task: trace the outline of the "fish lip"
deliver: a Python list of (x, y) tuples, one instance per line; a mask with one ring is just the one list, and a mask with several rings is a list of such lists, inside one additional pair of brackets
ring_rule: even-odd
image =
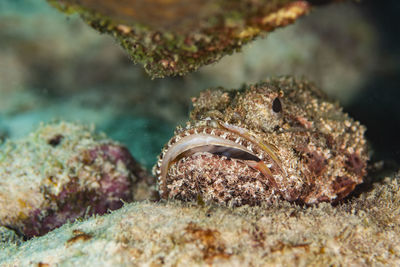
[[(263, 175), (267, 177), (273, 187), (277, 187), (276, 182), (271, 172), (265, 163), (269, 156), (272, 160), (272, 162), (276, 163), (281, 171), (282, 170), (279, 159), (274, 152), (263, 147), (251, 137), (247, 129), (237, 127), (232, 130), (232, 127), (226, 124), (216, 128), (214, 123), (213, 127), (209, 127), (205, 126), (201, 127), (193, 127), (185, 130), (171, 138), (167, 145), (161, 154), (158, 161), (153, 170), (154, 174), (158, 177), (159, 190), (162, 198), (166, 199), (168, 194), (167, 184), (166, 180), (168, 175), (168, 170), (178, 156), (188, 150), (197, 147), (208, 145), (217, 145), (230, 147), (244, 151), (257, 157), (260, 161), (258, 164), (254, 163), (247, 165), (260, 171)], [(252, 150), (256, 147), (262, 152), (258, 154)], [(188, 142), (186, 147), (184, 142)], [(240, 129), (241, 134), (237, 133)]]

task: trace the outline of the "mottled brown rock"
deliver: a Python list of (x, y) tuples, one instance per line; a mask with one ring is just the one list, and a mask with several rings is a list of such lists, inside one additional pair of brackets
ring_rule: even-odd
[(116, 38), (130, 56), (134, 62), (143, 64), (147, 72), (153, 77), (161, 77), (175, 75), (181, 75), (199, 68), (200, 66), (218, 61), (223, 56), (234, 52), (240, 49), (242, 45), (277, 28), (282, 27), (294, 22), (298, 18), (308, 13), (312, 6), (309, 1), (281, 0), (244, 0), (240, 1), (224, 0), (191, 0), (126, 0), (120, 1), (96, 0), (47, 0), (52, 4), (68, 14), (79, 13), (89, 25), (101, 32), (109, 34)]
[(191, 120), (184, 129), (178, 128), (175, 135), (166, 145), (154, 170), (159, 180), (159, 190), (162, 198), (175, 198), (188, 201), (200, 199), (235, 205), (256, 204), (282, 199), (309, 204), (325, 201), (332, 202), (345, 198), (362, 181), (366, 173), (366, 163), (368, 159), (366, 141), (364, 137), (365, 127), (348, 116), (337, 103), (330, 102), (324, 94), (312, 84), (306, 81), (298, 81), (292, 78), (285, 77), (268, 80), (239, 90), (229, 91), (221, 89), (204, 91), (198, 98), (193, 98), (194, 109), (191, 114)]

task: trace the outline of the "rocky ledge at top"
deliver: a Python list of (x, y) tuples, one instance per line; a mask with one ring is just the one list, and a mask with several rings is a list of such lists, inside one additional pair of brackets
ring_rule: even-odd
[(125, 1), (89, 0), (48, 0), (51, 4), (67, 14), (77, 13), (91, 26), (102, 33), (106, 33), (114, 37), (128, 53), (134, 62), (142, 64), (152, 78), (161, 78), (167, 76), (183, 75), (188, 72), (195, 71), (200, 67), (217, 61), (224, 56), (239, 50), (245, 44), (276, 29), (292, 23), (298, 18), (308, 13), (314, 5), (321, 3), (338, 2), (338, 0), (318, 1), (278, 0), (262, 0), (258, 1), (248, 0), (242, 1), (220, 0), (165, 1), (161, 0), (129, 0)]

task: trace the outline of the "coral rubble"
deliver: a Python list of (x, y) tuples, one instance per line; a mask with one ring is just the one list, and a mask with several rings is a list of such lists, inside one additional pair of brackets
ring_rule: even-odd
[(0, 147), (0, 225), (14, 229), (28, 237), (42, 235), (63, 224), (76, 218), (93, 214), (103, 214), (109, 210), (119, 209), (126, 202), (132, 201), (134, 198), (133, 191), (139, 192), (137, 198), (148, 198), (151, 190), (143, 194), (142, 190), (134, 189), (134, 185), (139, 184), (143, 187), (149, 186), (149, 177), (132, 157), (127, 149), (100, 134), (95, 134), (92, 128), (75, 124), (62, 122), (54, 124), (42, 125), (34, 132), (25, 138), (15, 141), (9, 140)]

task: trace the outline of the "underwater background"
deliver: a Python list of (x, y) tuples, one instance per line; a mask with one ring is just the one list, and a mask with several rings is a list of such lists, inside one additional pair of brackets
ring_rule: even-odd
[[(322, 0), (296, 1), (295, 5), (316, 5), (315, 10), (288, 25), (245, 45), (238, 51), (183, 77), (152, 79), (140, 64), (135, 65), (121, 47), (110, 35), (101, 34), (90, 27), (77, 15), (67, 15), (54, 8), (45, 0), (0, 0), (0, 266), (78, 266), (90, 264), (94, 266), (261, 266), (398, 266), (400, 262), (400, 156), (400, 29), (398, 21), (400, 3), (395, 0), (336, 1)], [(289, 200), (236, 207), (207, 202), (196, 194), (197, 201), (160, 200), (155, 178), (149, 173), (164, 145), (174, 134), (174, 129), (188, 121), (193, 99), (204, 89), (218, 87), (237, 89), (268, 78), (282, 75), (292, 75), (312, 81), (354, 119), (367, 127), (366, 136), (371, 157), (364, 182), (358, 186), (340, 178), (333, 198), (314, 205)], [(364, 175), (366, 165), (359, 157), (346, 157), (344, 165), (359, 171), (359, 176)], [(175, 3), (174, 1), (146, 0), (150, 3)], [(343, 170), (340, 161), (335, 162), (339, 173)], [(333, 199), (344, 191), (345, 199)], [(270, 1), (247, 1), (257, 3), (274, 3)], [(288, 192), (291, 186), (283, 188), (282, 192)], [(357, 139), (354, 133), (346, 138)], [(324, 184), (318, 175), (314, 179)], [(243, 189), (237, 182), (232, 186)]]
[(392, 167), (400, 162), (400, 142), (397, 129), (400, 123), (399, 88), (399, 29), (396, 15), (399, 10), (399, 2), (386, 0), (385, 4), (375, 1), (331, 5), (320, 7), (310, 15), (300, 19), (294, 24), (275, 31), (263, 39), (259, 39), (245, 46), (242, 51), (225, 57), (220, 61), (183, 77), (176, 77), (151, 80), (140, 65), (134, 65), (110, 36), (101, 35), (86, 25), (77, 15), (67, 16), (48, 5), (46, 1), (30, 0), (1, 0), (0, 5), (0, 140), (25, 136), (43, 122), (65, 120), (94, 124), (98, 130), (103, 131), (113, 139), (125, 144), (136, 159), (149, 168), (155, 163), (156, 157), (163, 145), (173, 133), (175, 126), (187, 120), (191, 105), (190, 98), (197, 95), (199, 91), (211, 87), (239, 88), (243, 83), (255, 82), (273, 75), (294, 75), (311, 80), (344, 106), (345, 111), (368, 127), (367, 137), (370, 141), (373, 152), (373, 161), (383, 160)]

